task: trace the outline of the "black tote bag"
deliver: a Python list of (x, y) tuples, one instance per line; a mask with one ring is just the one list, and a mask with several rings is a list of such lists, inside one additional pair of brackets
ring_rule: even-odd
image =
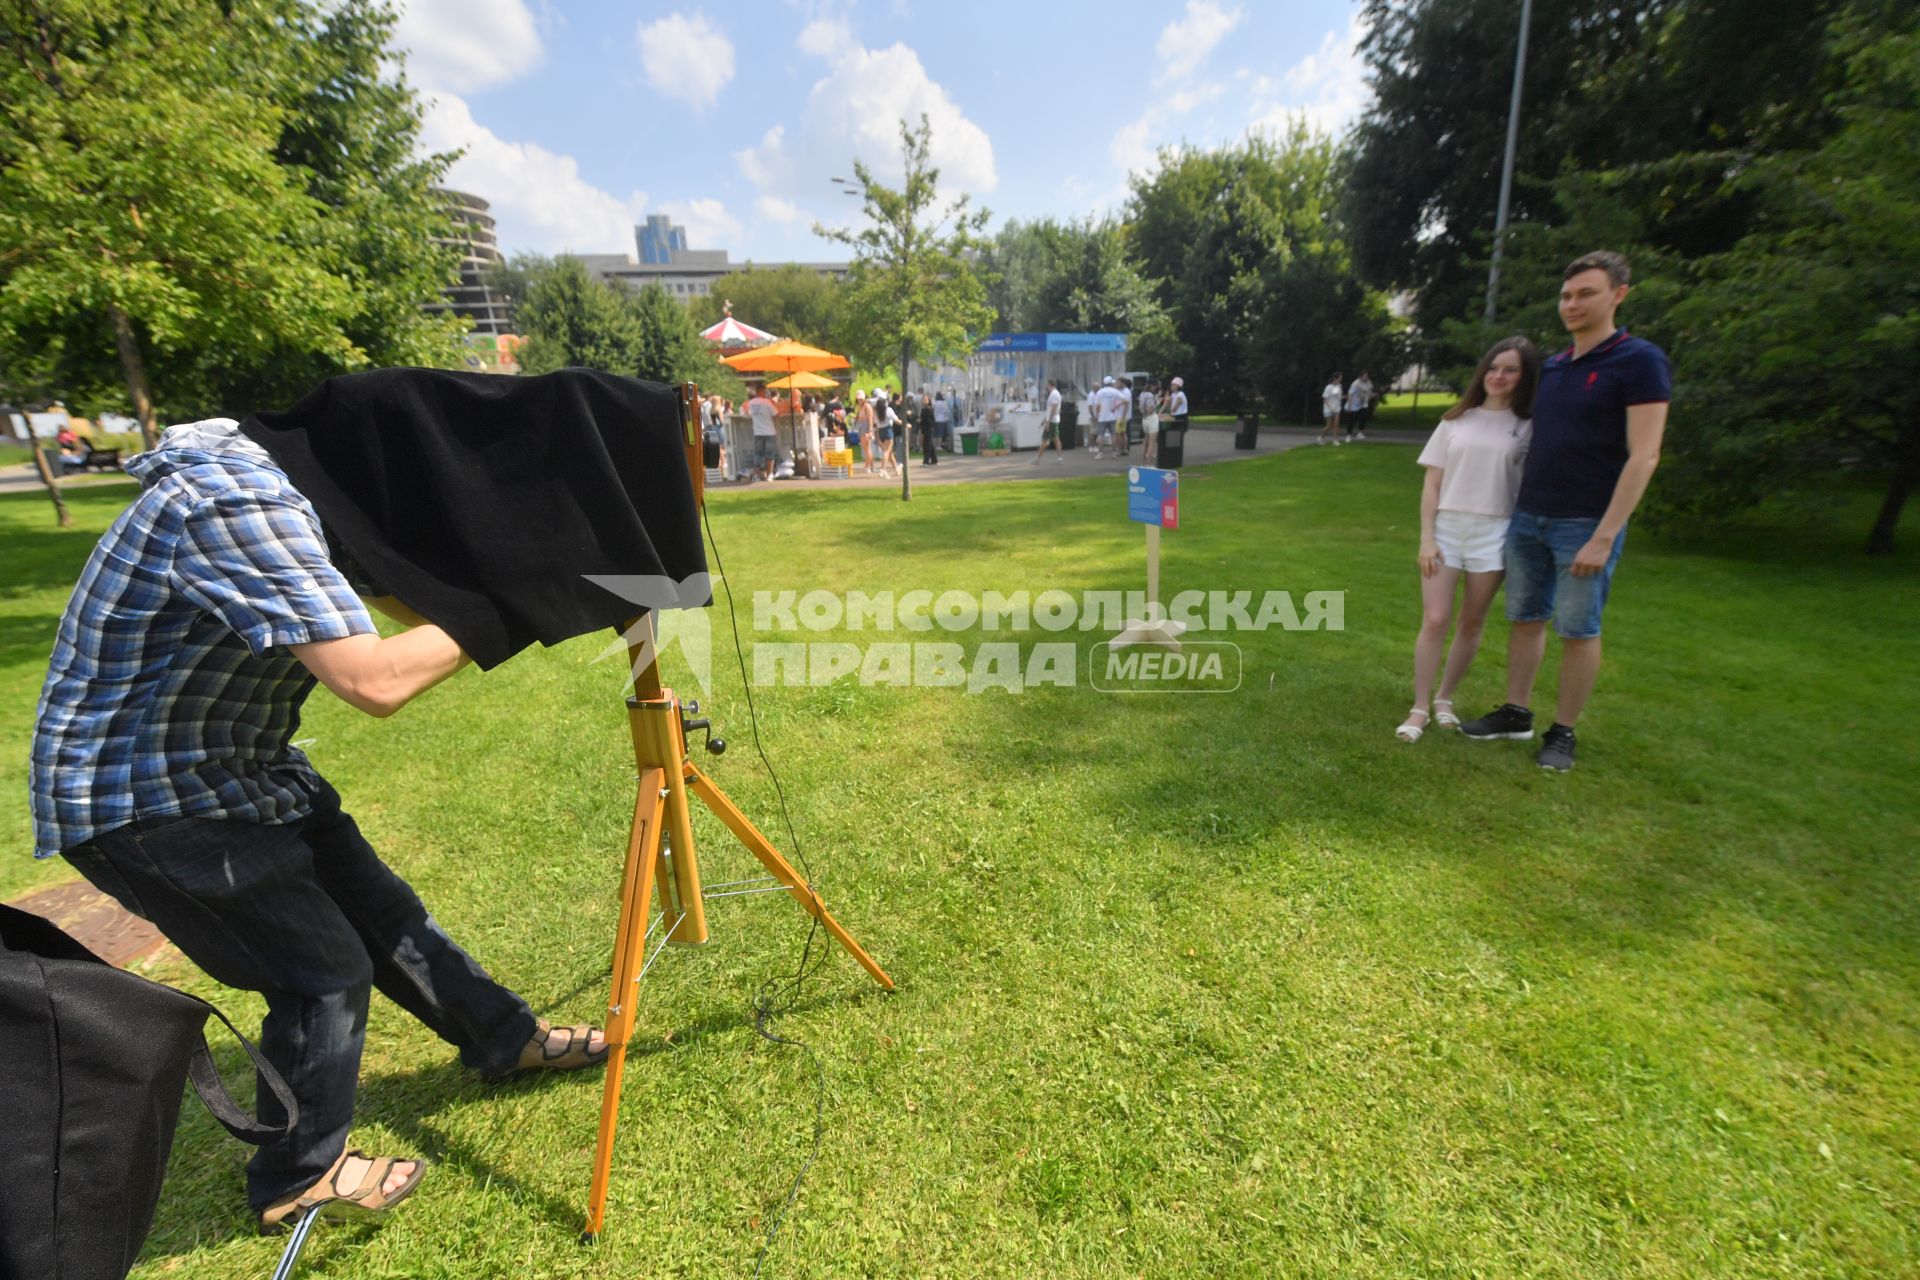
[[(201, 999), (110, 966), (42, 917), (0, 904), (0, 1111), (7, 1137), (9, 1175), (0, 1179), (0, 1280), (120, 1280), (131, 1268), (150, 1229), (188, 1078), (217, 1120), (237, 1138), (256, 1145), (284, 1135), (287, 1129), (260, 1125), (238, 1107), (219, 1078), (202, 1031), (209, 1013), (233, 1030), (223, 1015)], [(251, 1042), (234, 1029), (266, 1085), (286, 1109), (290, 1129), (298, 1109), (288, 1087)]]

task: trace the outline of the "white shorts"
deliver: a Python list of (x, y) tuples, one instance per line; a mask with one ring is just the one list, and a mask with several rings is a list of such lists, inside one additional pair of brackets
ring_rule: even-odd
[(1435, 516), (1435, 540), (1443, 562), (1450, 567), (1470, 572), (1500, 571), (1504, 569), (1504, 550), (1509, 518), (1475, 513), (1441, 510)]
[(1142, 424), (1143, 430), (1146, 435), (1157, 435), (1160, 426), (1158, 416), (1149, 414), (1143, 417)]

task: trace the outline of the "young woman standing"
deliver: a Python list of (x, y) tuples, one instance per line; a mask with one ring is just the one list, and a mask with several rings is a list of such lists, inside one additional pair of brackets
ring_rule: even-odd
[[(1526, 338), (1514, 337), (1497, 342), (1482, 358), (1464, 395), (1443, 417), (1417, 461), (1428, 470), (1421, 496), (1421, 542), (1419, 555), (1424, 619), (1416, 641), (1413, 708), (1394, 734), (1403, 742), (1417, 742), (1432, 718), (1444, 727), (1459, 727), (1451, 699), (1477, 653), (1488, 612), (1504, 578), (1503, 549), (1530, 437), (1532, 405), (1540, 367), (1539, 351)], [(1458, 591), (1462, 596), (1458, 625), (1450, 649), (1446, 648)], [(1428, 702), (1440, 675), (1438, 695)]]

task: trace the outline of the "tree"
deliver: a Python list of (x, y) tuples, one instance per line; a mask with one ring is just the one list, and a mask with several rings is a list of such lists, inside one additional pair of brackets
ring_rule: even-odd
[(320, 377), (370, 363), (449, 363), (455, 326), (426, 319), (419, 310), (445, 283), (453, 254), (430, 186), (448, 158), (413, 158), (419, 111), (403, 82), (382, 75), (392, 17), (373, 0), (163, 0), (131, 8), (84, 0), (18, 0), (0, 31), (0, 94), (9, 105), (0, 127), (0, 351), (10, 383), (111, 408), (130, 401), (150, 440), (161, 408), (193, 414), (291, 397)]
[(516, 265), (526, 272), (526, 284), (516, 314), (524, 341), (518, 357), (524, 373), (537, 374), (568, 367), (582, 367), (623, 374), (630, 373), (638, 363), (641, 338), (638, 322), (620, 287), (592, 277), (577, 258), (563, 257), (546, 263), (518, 258)]
[(518, 289), (517, 317), (524, 339), (519, 362), (529, 376), (568, 367), (583, 367), (673, 384), (691, 380), (706, 390), (737, 396), (742, 387), (733, 371), (721, 365), (699, 338), (695, 323), (684, 307), (656, 283), (634, 293), (620, 285), (592, 277), (578, 258), (548, 259), (522, 253), (493, 272), (493, 281)]
[(273, 152), (286, 111), (271, 100), (275, 78), (284, 71), (286, 51), (271, 39), (266, 5), (237, 3), (224, 9), (192, 0), (161, 0), (132, 10), (78, 0), (38, 0), (20, 6), (0, 34), (0, 94), (8, 103), (0, 140), (0, 345), (32, 345), (48, 332), (79, 340), (84, 353), (105, 328), (148, 443), (156, 435), (147, 354), (216, 349), (244, 359), (283, 344), (303, 345), (346, 361), (358, 356), (336, 323), (352, 307), (348, 288), (298, 249), (316, 238), (320, 208), (304, 191), (300, 173), (275, 163)]
[(1762, 157), (1737, 182), (1757, 202), (1758, 226), (1728, 251), (1702, 260), (1699, 286), (1673, 308), (1689, 393), (1675, 408), (1687, 424), (1664, 488), (1669, 505), (1698, 514), (1721, 514), (1837, 470), (1882, 470), (1888, 485), (1865, 547), (1870, 554), (1890, 553), (1903, 509), (1920, 478), (1920, 265), (1920, 78), (1920, 32), (1874, 33), (1857, 16), (1839, 24), (1834, 45), (1846, 68), (1846, 86), (1831, 100), (1839, 127), (1817, 148)]
[[(1612, 171), (1617, 193), (1644, 208), (1648, 248), (1689, 258), (1726, 249), (1744, 233), (1752, 208), (1750, 193), (1725, 182), (1740, 155), (1813, 145), (1831, 124), (1821, 94), (1836, 82), (1837, 69), (1825, 52), (1822, 33), (1847, 0), (1534, 0), (1511, 215), (1515, 224), (1558, 219), (1565, 207), (1556, 184), (1562, 176)], [(1356, 260), (1370, 284), (1415, 291), (1415, 322), (1430, 337), (1448, 320), (1478, 314), (1483, 300), (1505, 141), (1506, 111), (1518, 34), (1516, 5), (1507, 0), (1368, 0), (1363, 12), (1369, 31), (1362, 45), (1374, 98), (1355, 131), (1356, 155), (1346, 200)], [(1872, 0), (1872, 8), (1892, 13), (1892, 0)]]
[(650, 284), (636, 293), (625, 293), (625, 307), (633, 322), (635, 336), (630, 374), (670, 384), (692, 381), (711, 387), (717, 362), (699, 336), (699, 331), (685, 307), (658, 284)]
[(1384, 297), (1362, 285), (1347, 248), (1339, 204), (1345, 176), (1341, 152), (1331, 140), (1297, 124), (1280, 140), (1257, 134), (1234, 146), (1212, 151), (1186, 149), (1163, 151), (1157, 171), (1135, 180), (1129, 210), (1130, 233), (1145, 276), (1160, 280), (1161, 296), (1179, 339), (1191, 352), (1188, 386), (1197, 405), (1238, 410), (1260, 404), (1282, 414), (1312, 400), (1329, 370), (1362, 361), (1386, 377), (1398, 371), (1398, 349)]
[(841, 284), (807, 267), (791, 264), (771, 267), (748, 266), (718, 279), (709, 294), (691, 299), (688, 306), (701, 330), (722, 319), (724, 304), (730, 302), (736, 318), (780, 336), (827, 349), (837, 349), (837, 327), (843, 292)]
[[(917, 129), (901, 121), (904, 184), (898, 191), (879, 183), (861, 160), (853, 163), (867, 225), (857, 230), (814, 225), (815, 233), (852, 247), (855, 255), (845, 305), (849, 346), (866, 362), (879, 364), (897, 351), (902, 377), (916, 354), (930, 360), (957, 359), (970, 352), (994, 321), (983, 287), (966, 254), (983, 246), (979, 234), (989, 215), (985, 209), (969, 212), (966, 194), (937, 212), (939, 171), (930, 165), (931, 124), (924, 113)], [(902, 498), (911, 497), (907, 468), (902, 465)]]
[[(438, 187), (454, 156), (418, 154), (421, 107), (403, 76), (386, 72), (395, 15), (382, 0), (347, 0), (298, 10), (292, 69), (283, 91), (288, 113), (274, 152), (277, 162), (305, 176), (306, 192), (323, 207), (316, 240), (302, 248), (331, 272), (352, 282), (349, 309), (337, 320), (342, 334), (373, 366), (459, 366), (464, 320), (423, 310), (457, 275), (462, 233)], [(204, 370), (213, 403), (240, 408), (291, 401), (320, 379), (346, 370), (305, 347), (287, 347), (255, 365), (210, 365)]]
[(988, 304), (995, 312), (995, 330), (1003, 332), (1046, 332), (1038, 300), (1039, 293), (1061, 272), (1074, 240), (1073, 228), (1050, 219), (1026, 222), (1011, 219), (979, 252), (978, 262), (984, 281)]

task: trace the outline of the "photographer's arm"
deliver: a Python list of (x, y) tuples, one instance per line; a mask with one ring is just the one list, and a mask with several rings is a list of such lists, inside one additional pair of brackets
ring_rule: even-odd
[(368, 602), (385, 615), (409, 624), (409, 629), (389, 638), (368, 634), (291, 646), (294, 654), (327, 688), (344, 701), (376, 717), (389, 717), (412, 699), (455, 673), (471, 660), (444, 630), (422, 619), (389, 597)]

